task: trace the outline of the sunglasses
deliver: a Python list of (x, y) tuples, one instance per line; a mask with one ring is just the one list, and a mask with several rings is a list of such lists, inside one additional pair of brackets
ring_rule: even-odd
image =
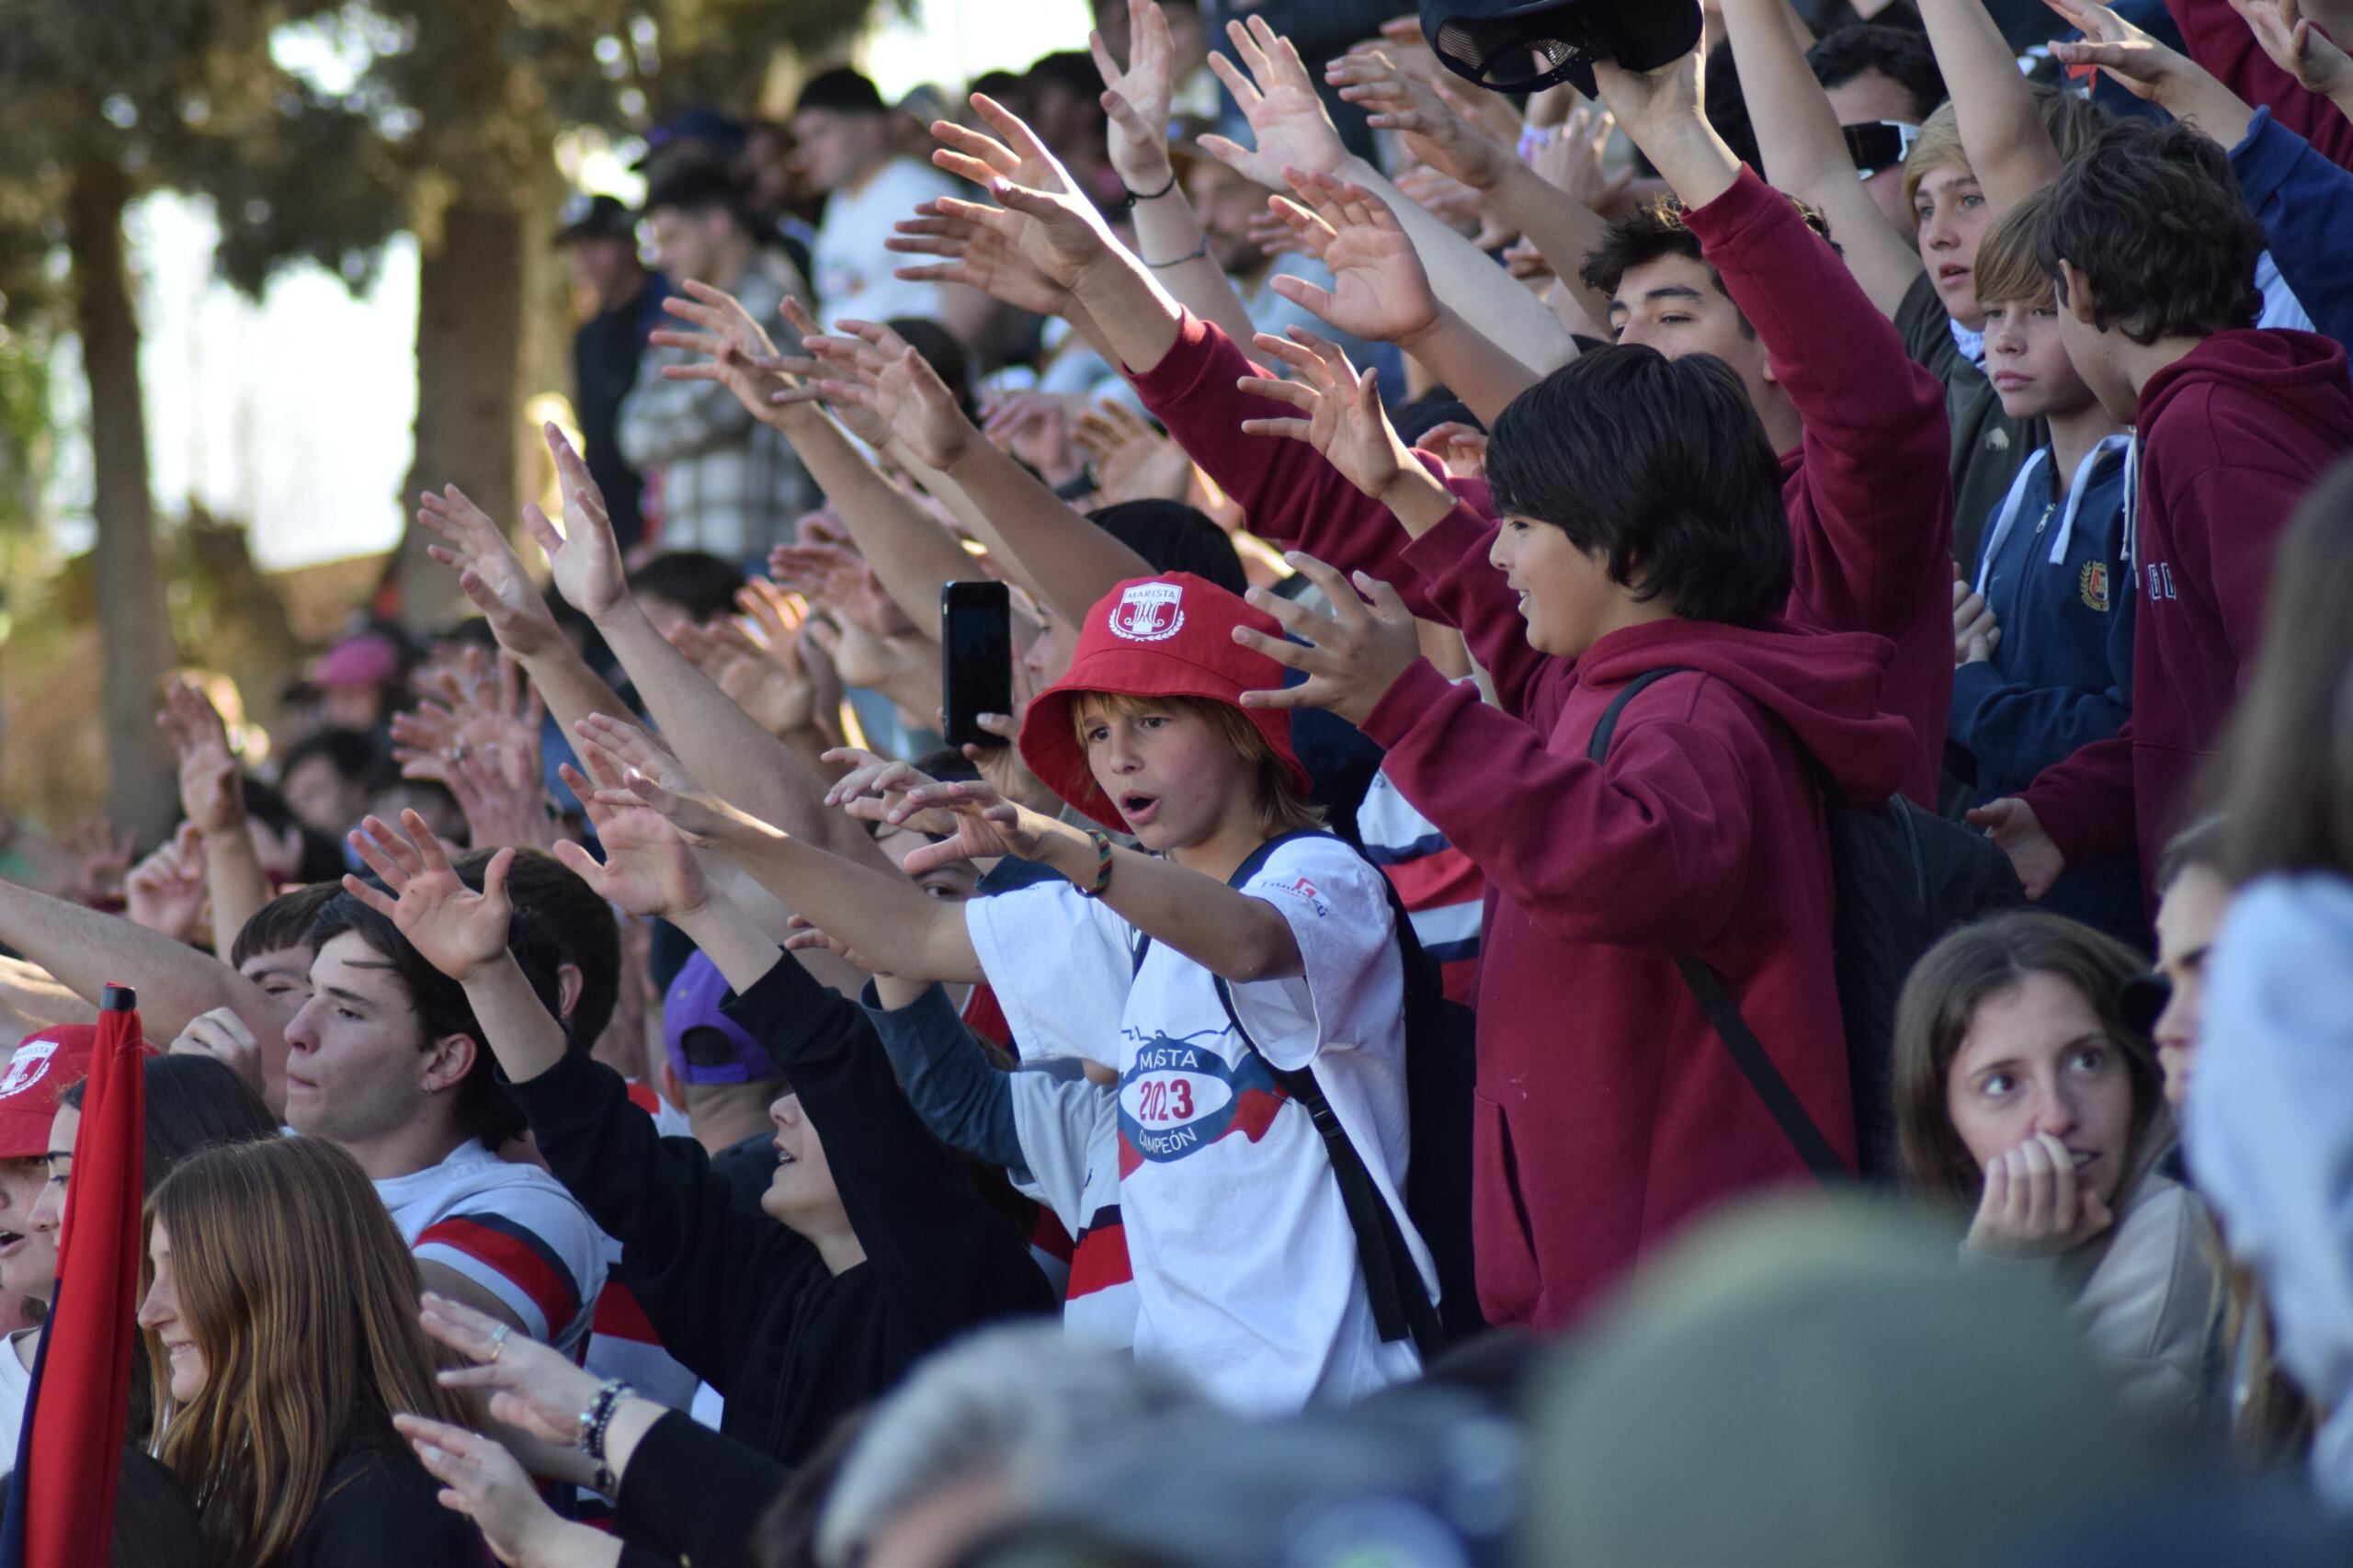
[(1881, 120), (1841, 127), (1847, 150), (1860, 178), (1868, 179), (1890, 168), (1902, 166), (1920, 132), (1920, 127), (1907, 122)]

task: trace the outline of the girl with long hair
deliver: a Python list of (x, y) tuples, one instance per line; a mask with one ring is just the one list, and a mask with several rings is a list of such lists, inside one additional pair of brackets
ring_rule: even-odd
[(351, 1155), (324, 1141), (297, 1137), (208, 1149), (185, 1161), (148, 1200), (148, 1262), (140, 1312), (154, 1391), (158, 1453), (198, 1499), (207, 1568), (297, 1568), (331, 1562), (342, 1568), (478, 1568), (483, 1550), (473, 1528), (435, 1505), (436, 1486), (392, 1429), (392, 1412), (411, 1410), (465, 1424), (472, 1413), (436, 1380), (437, 1355), (418, 1324), (419, 1273), (374, 1189)]
[(2124, 1020), (2120, 994), (2143, 970), (2132, 950), (2090, 928), (2047, 913), (2019, 910), (1949, 932), (1916, 965), (1898, 1003), (1893, 1055), (1899, 1152), (1907, 1187), (1971, 1215), (1964, 1257), (2054, 1269), (2075, 1292), (2075, 1313), (2092, 1349), (2123, 1379), (2127, 1399), (2141, 1408), (2190, 1418), (2200, 1414), (2217, 1373), (2213, 1330), (2218, 1292), (2211, 1222), (2200, 1198), (2162, 1168), (2175, 1141), (2151, 1040)]

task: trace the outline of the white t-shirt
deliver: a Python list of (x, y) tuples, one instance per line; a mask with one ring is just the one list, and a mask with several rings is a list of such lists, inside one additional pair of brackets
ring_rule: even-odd
[(1436, 1274), (1399, 1201), (1407, 1159), (1402, 973), (1381, 876), (1340, 841), (1319, 834), (1282, 843), (1243, 890), (1284, 915), (1303, 959), (1304, 976), (1230, 987), (1249, 1041), (1232, 1028), (1208, 971), (1157, 941), (1133, 970), (1134, 929), (1104, 904), (1056, 881), (973, 901), (965, 906), (974, 947), (1026, 1053), (1091, 1058), (1117, 1069), (1120, 1210), (1137, 1292), (1136, 1355), (1182, 1371), (1231, 1408), (1257, 1415), (1294, 1411), (1312, 1402), (1348, 1403), (1418, 1371), (1410, 1342), (1381, 1342), (1367, 1296), (1352, 1229), (1324, 1145), (1305, 1108), (1290, 1102), (1269, 1071), (1313, 1065), (1326, 1097), (1406, 1233), (1433, 1298)]
[(884, 248), (898, 222), (913, 217), (919, 203), (958, 194), (961, 187), (946, 174), (910, 158), (897, 158), (885, 165), (856, 192), (844, 187), (829, 193), (812, 256), (813, 283), (822, 320), (830, 324), (845, 317), (879, 323), (901, 315), (938, 321), (945, 308), (941, 285), (905, 281), (894, 278), (894, 269), (926, 258), (899, 255)]
[(434, 1167), (374, 1183), (401, 1233), (419, 1261), (443, 1264), (494, 1295), (515, 1313), (533, 1338), (570, 1353), (587, 1336), (605, 1278), (608, 1240), (568, 1190), (539, 1166), (501, 1161), (478, 1140), (469, 1140)]
[(0, 1339), (0, 1474), (15, 1470), (30, 1385), (30, 1371), (22, 1356), (31, 1352), (39, 1329), (25, 1329)]
[(1029, 1179), (1014, 1183), (1020, 1192), (1051, 1210), (1074, 1242), (1063, 1309), (1065, 1329), (1073, 1335), (1107, 1350), (1132, 1349), (1139, 1305), (1120, 1209), (1119, 1096), (1111, 1086), (1027, 1067), (1008, 1074), (1013, 1119)]

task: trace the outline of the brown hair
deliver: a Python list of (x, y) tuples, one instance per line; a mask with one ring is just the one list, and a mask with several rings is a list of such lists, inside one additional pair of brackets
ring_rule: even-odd
[[(157, 1451), (199, 1500), (208, 1568), (274, 1568), (312, 1518), (338, 1453), (355, 1443), (401, 1447), (389, 1418), (396, 1411), (468, 1425), (472, 1410), (436, 1381), (437, 1350), (418, 1323), (419, 1271), (374, 1187), (348, 1153), (322, 1140), (291, 1137), (204, 1149), (179, 1165), (148, 1199), (147, 1223), (167, 1231), (181, 1321), (205, 1358), (206, 1385), (183, 1407), (169, 1393), (169, 1359), (154, 1333), (145, 1335), (159, 1432)], [(153, 1285), (153, 1261), (142, 1267), (142, 1295)]]
[(2035, 973), (2047, 973), (2069, 984), (2085, 998), (2127, 1064), (2132, 1090), (2133, 1138), (2124, 1166), (2136, 1171), (2148, 1134), (2163, 1115), (2162, 1076), (2150, 1040), (2125, 1025), (2118, 997), (2123, 983), (2146, 971), (2145, 960), (2113, 938), (2063, 917), (2040, 911), (2013, 911), (1949, 932), (1923, 956), (1905, 982), (1895, 1013), (1893, 1065), (1900, 1160), (1905, 1182), (1914, 1190), (1963, 1208), (1974, 1207), (1982, 1192), (1983, 1172), (1952, 1126), (1948, 1107), (1949, 1074), (1982, 1003)]
[(1254, 801), (1259, 829), (1267, 836), (1324, 825), (1324, 812), (1300, 795), (1288, 767), (1279, 758), (1254, 721), (1241, 709), (1216, 699), (1187, 696), (1142, 697), (1118, 693), (1084, 692), (1078, 695), (1070, 710), (1083, 756), (1086, 747), (1086, 729), (1091, 721), (1100, 717), (1126, 717), (1148, 710), (1197, 716), (1254, 768)]
[(2316, 869), (2353, 872), (2353, 619), (2344, 610), (2353, 593), (2353, 462), (2341, 464), (2306, 499), (2275, 553), (2260, 653), (2226, 736), (2215, 750), (2223, 766), (2224, 870), (2234, 882), (2273, 871)]
[(2043, 308), (2056, 303), (2055, 289), (2050, 275), (2043, 270), (2036, 252), (2034, 227), (2044, 194), (2040, 190), (2002, 212), (1983, 234), (1973, 264), (1974, 292), (1981, 305), (2017, 303), (2031, 308)]

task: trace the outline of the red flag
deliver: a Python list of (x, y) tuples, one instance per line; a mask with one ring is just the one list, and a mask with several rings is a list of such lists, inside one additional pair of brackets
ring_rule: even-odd
[(105, 990), (75, 1148), (67, 1210), (59, 1245), (58, 1280), (28, 1408), (26, 1456), (9, 1499), (21, 1536), (23, 1568), (83, 1568), (108, 1561), (120, 1451), (125, 1439), (140, 1278), (144, 1142), (143, 1046), (133, 991), (111, 984)]

